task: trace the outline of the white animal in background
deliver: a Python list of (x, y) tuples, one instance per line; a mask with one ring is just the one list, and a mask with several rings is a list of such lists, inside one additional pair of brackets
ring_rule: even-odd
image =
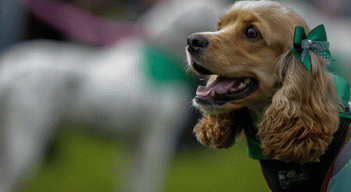
[(33, 171), (37, 171), (39, 166), (42, 162), (46, 146), (52, 138), (58, 124), (63, 120), (74, 123), (88, 123), (95, 124), (97, 128), (122, 134), (132, 131), (139, 140), (140, 148), (134, 146), (137, 162), (131, 166), (130, 174), (126, 177), (123, 188), (127, 191), (157, 191), (162, 184), (162, 175), (175, 147), (175, 140), (179, 137), (181, 128), (190, 104), (187, 85), (180, 81), (168, 81), (155, 85), (149, 80), (142, 67), (143, 58), (140, 53), (144, 43), (138, 39), (128, 39), (114, 47), (100, 50), (72, 45), (43, 41), (26, 43), (16, 46), (3, 55), (0, 60), (0, 114), (1, 132), (0, 136), (1, 184), (0, 192), (10, 191), (19, 177)]

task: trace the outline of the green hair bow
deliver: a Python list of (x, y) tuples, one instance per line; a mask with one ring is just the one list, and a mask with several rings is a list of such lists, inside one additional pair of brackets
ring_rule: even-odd
[(329, 50), (329, 43), (327, 40), (326, 32), (324, 26), (325, 25), (320, 25), (315, 28), (306, 36), (305, 31), (305, 29), (301, 26), (297, 26), (295, 29), (294, 39), (294, 43), (292, 51), (295, 56), (304, 64), (306, 68), (310, 71), (309, 54), (308, 50), (310, 50), (314, 52), (319, 56), (326, 60), (328, 62), (334, 61)]

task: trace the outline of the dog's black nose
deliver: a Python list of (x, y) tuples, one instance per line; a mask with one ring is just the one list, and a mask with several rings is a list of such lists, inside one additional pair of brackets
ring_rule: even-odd
[(190, 52), (194, 52), (199, 51), (208, 47), (209, 43), (207, 39), (203, 36), (195, 34), (192, 35), (191, 35), (187, 38), (188, 50)]

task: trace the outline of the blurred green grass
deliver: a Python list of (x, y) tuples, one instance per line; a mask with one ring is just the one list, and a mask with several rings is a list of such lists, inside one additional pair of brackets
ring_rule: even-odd
[[(33, 181), (23, 183), (20, 191), (31, 192), (61, 192), (65, 191), (84, 192), (105, 192), (119, 190), (119, 186), (124, 173), (130, 148), (120, 141), (106, 140), (94, 136), (83, 131), (67, 129), (58, 136), (59, 146), (55, 153), (55, 158), (45, 163)], [(260, 169), (259, 163), (249, 158), (246, 153), (246, 139), (244, 138), (236, 142), (235, 146), (229, 149), (218, 150), (207, 147), (185, 148), (178, 151), (170, 163), (169, 169), (165, 175), (164, 182), (163, 191), (170, 192), (211, 192), (231, 191), (248, 192), (253, 192), (270, 191), (266, 185)]]

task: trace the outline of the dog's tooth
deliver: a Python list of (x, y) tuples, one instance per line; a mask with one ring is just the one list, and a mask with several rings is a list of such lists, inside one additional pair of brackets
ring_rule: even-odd
[(241, 89), (247, 86), (246, 85), (246, 84), (242, 82), (241, 82), (238, 88)]
[(245, 80), (245, 84), (249, 84), (251, 82), (251, 78), (246, 78)]
[(230, 90), (231, 92), (235, 92), (236, 90), (236, 88), (231, 88)]
[(210, 96), (213, 97), (215, 96), (215, 90), (212, 90)]

